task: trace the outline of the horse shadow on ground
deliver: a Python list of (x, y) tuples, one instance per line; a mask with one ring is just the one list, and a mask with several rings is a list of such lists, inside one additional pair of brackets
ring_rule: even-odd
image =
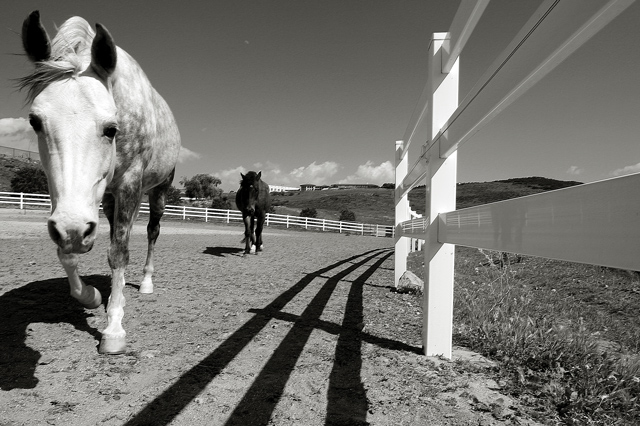
[(218, 257), (225, 257), (225, 255), (236, 255), (244, 251), (244, 248), (232, 247), (208, 247), (202, 252), (205, 254), (212, 255)]
[[(420, 354), (422, 349), (398, 341), (374, 336), (363, 332), (360, 326), (363, 321), (363, 290), (367, 280), (393, 253), (388, 249), (376, 249), (345, 259), (308, 274), (262, 309), (250, 309), (255, 315), (218, 346), (213, 352), (185, 373), (175, 382), (126, 423), (127, 426), (138, 425), (169, 425), (183, 409), (200, 394), (213, 379), (274, 319), (290, 321), (293, 325), (230, 415), (225, 425), (261, 425), (268, 424), (302, 353), (313, 331), (319, 329), (338, 336), (334, 361), (329, 379), (326, 424), (366, 424), (366, 417), (369, 407), (361, 375), (362, 359), (361, 347), (363, 342), (397, 350)], [(361, 267), (366, 267), (365, 271), (351, 282), (343, 320), (341, 324), (321, 320), (321, 316), (335, 289), (345, 283), (343, 279)], [(289, 314), (281, 310), (317, 277), (326, 279), (317, 293), (300, 315)], [(340, 269), (344, 264), (349, 264), (346, 268)]]
[[(69, 293), (68, 279), (64, 277), (32, 282), (24, 286), (8, 291), (0, 296), (0, 389), (9, 390), (17, 388), (30, 389), (36, 387), (38, 381), (34, 373), (41, 356), (39, 352), (27, 346), (26, 342), (29, 325), (35, 323), (68, 323), (78, 330), (94, 336), (97, 348), (102, 334), (88, 324), (87, 319), (93, 316), (90, 310), (85, 310)], [(110, 277), (101, 275), (83, 276), (85, 283), (92, 285), (101, 292), (103, 300), (107, 300), (110, 293)]]

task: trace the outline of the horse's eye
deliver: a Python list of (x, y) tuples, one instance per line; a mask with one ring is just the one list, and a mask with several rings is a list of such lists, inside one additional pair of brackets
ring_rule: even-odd
[(114, 138), (116, 134), (118, 129), (114, 126), (109, 126), (104, 128), (103, 135), (109, 139), (113, 139)]
[(42, 129), (42, 122), (38, 117), (34, 116), (30, 116), (29, 118), (29, 122), (31, 126), (35, 132), (40, 132)]

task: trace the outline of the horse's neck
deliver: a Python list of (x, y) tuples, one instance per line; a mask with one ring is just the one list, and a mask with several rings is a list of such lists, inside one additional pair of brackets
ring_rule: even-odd
[(112, 89), (114, 100), (120, 113), (134, 114), (139, 114), (151, 105), (151, 99), (154, 95), (154, 91), (146, 75), (136, 61), (125, 51), (118, 47), (117, 50), (118, 60), (116, 69), (111, 77)]
[(157, 179), (164, 180), (173, 168), (180, 149), (180, 136), (174, 118), (167, 104), (151, 85), (144, 72), (135, 60), (123, 50), (118, 48), (118, 61), (116, 69), (110, 78), (111, 90), (118, 112), (118, 118), (120, 131), (116, 148), (118, 154), (114, 178), (115, 186), (130, 169), (137, 171), (132, 174), (139, 178), (140, 167), (146, 171), (151, 170), (150, 174), (142, 179), (144, 185), (158, 184)]

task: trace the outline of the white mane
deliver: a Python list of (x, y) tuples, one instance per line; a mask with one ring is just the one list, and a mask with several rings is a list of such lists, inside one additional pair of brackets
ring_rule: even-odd
[(36, 63), (34, 71), (30, 74), (18, 80), (19, 89), (28, 89), (27, 102), (31, 102), (47, 85), (55, 81), (76, 76), (84, 71), (90, 65), (91, 55), (91, 46), (95, 33), (87, 21), (80, 17), (72, 17), (63, 23), (51, 43), (51, 55), (50, 59)]

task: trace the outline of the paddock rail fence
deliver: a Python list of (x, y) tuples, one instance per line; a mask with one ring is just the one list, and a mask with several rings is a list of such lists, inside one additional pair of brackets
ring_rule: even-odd
[[(457, 149), (513, 102), (632, 4), (635, 0), (545, 0), (465, 97), (459, 101), (459, 57), (490, 0), (462, 0), (447, 33), (434, 33), (430, 44), (427, 82), (402, 139), (395, 143), (396, 180), (395, 185), (395, 285), (406, 270), (406, 258), (412, 247), (411, 239), (422, 239), (424, 243), (423, 347), (426, 355), (442, 355), (451, 359), (452, 342), (454, 250), (457, 245), (640, 271), (640, 174), (636, 174), (456, 211)], [(423, 184), (427, 192), (425, 217), (412, 219), (407, 196), (410, 189)], [(421, 153), (410, 169), (407, 152), (411, 141), (422, 143)]]
[[(272, 226), (276, 225), (288, 228), (303, 228), (309, 230), (344, 233), (381, 237), (393, 237), (394, 230), (393, 226), (340, 221), (285, 215), (272, 214), (268, 213), (265, 222), (265, 226)], [(242, 215), (239, 211), (231, 210), (204, 208), (188, 206), (179, 206), (167, 205), (165, 209), (165, 216), (180, 217), (183, 221), (191, 218), (208, 222), (220, 222), (225, 223), (242, 222)], [(33, 208), (50, 209), (51, 205), (49, 194), (37, 194), (0, 192), (0, 204), (21, 209)], [(139, 214), (149, 214), (149, 208), (148, 203), (142, 203)]]

